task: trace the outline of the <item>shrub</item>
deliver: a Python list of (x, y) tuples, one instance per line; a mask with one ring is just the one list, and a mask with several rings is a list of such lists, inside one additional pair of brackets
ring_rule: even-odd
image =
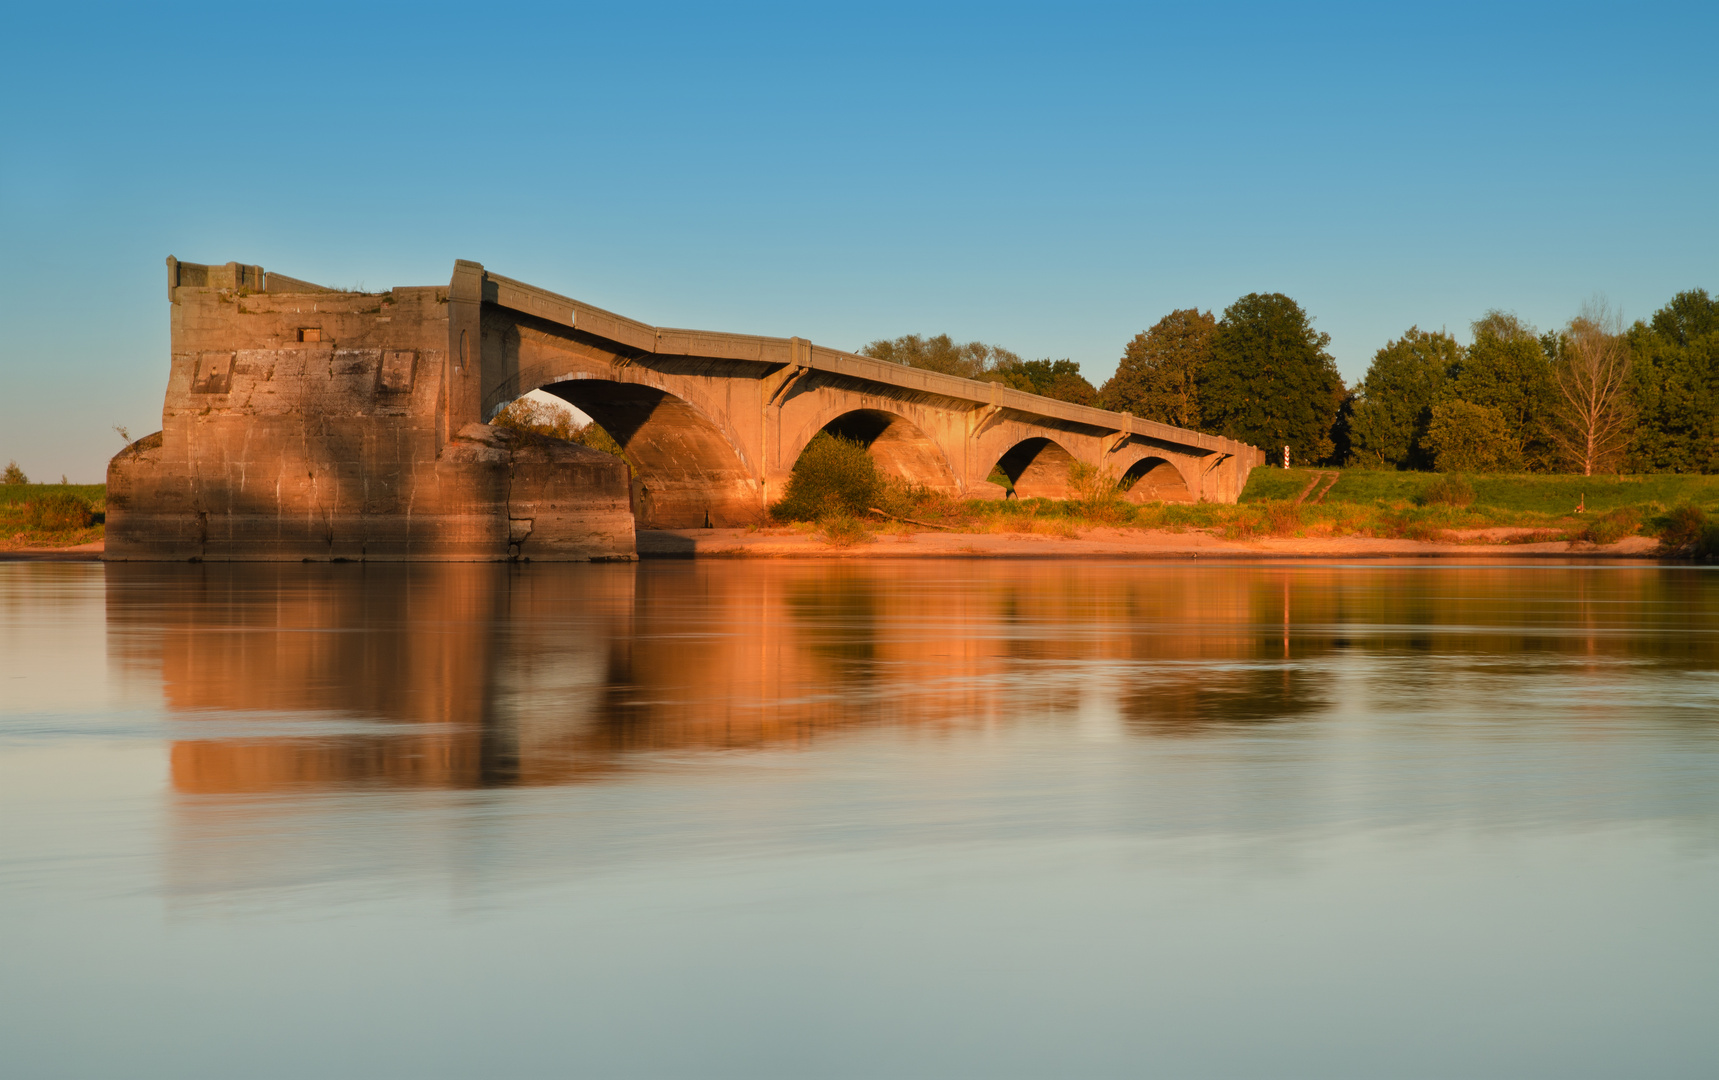
[(1634, 507), (1627, 506), (1613, 510), (1590, 521), (1577, 535), (1577, 539), (1600, 545), (1608, 545), (1637, 532), (1641, 524), (1641, 513)]
[(1700, 543), (1707, 526), (1707, 518), (1704, 509), (1693, 505), (1683, 505), (1672, 510), (1660, 532), (1660, 539), (1665, 548), (1674, 551), (1693, 549)]
[(89, 503), (77, 495), (64, 492), (54, 492), (33, 500), (30, 505), (27, 521), (30, 528), (43, 531), (68, 531), (85, 529), (95, 524), (95, 512)]
[(1294, 503), (1285, 502), (1269, 504), (1266, 511), (1266, 527), (1273, 536), (1289, 536), (1300, 530), (1303, 524), (1301, 506)]
[(1251, 540), (1263, 531), (1264, 525), (1260, 515), (1251, 512), (1239, 514), (1223, 525), (1222, 535), (1228, 540)]
[(782, 499), (770, 509), (774, 518), (785, 521), (820, 521), (832, 515), (863, 515), (877, 502), (882, 483), (875, 465), (864, 444), (821, 432), (811, 440), (795, 465)]
[(0, 483), (8, 485), (20, 485), (28, 483), (28, 478), (14, 460), (9, 462), (0, 478)]
[(1423, 505), (1446, 505), (1456, 507), (1467, 507), (1475, 501), (1475, 493), (1464, 477), (1458, 474), (1441, 477), (1422, 492), (1419, 502)]
[(872, 533), (864, 521), (848, 513), (840, 512), (827, 515), (820, 520), (819, 525), (827, 544), (834, 547), (845, 547), (868, 542), (873, 539)]

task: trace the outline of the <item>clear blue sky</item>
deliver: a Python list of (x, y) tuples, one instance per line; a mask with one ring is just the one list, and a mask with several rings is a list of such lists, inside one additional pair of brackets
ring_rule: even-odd
[(1719, 4), (964, 6), (380, 5), (11, 5), (4, 21), (9, 56), (0, 71), (0, 317), (0, 460), (14, 458), (36, 479), (100, 480), (120, 423), (137, 435), (157, 430), (168, 364), (164, 258), (248, 262), (335, 286), (445, 283), (456, 257), (658, 324), (806, 337), (850, 350), (875, 337), (944, 332), (1038, 356), (1075, 358), (1096, 384), (1110, 375), (1127, 339), (1176, 307), (1222, 308), (1247, 291), (1285, 291), (1312, 312), (1349, 380), (1361, 377), (1375, 349), (1413, 324), (1459, 331), (1490, 306), (1513, 310), (1543, 328), (1564, 322), (1596, 292), (1637, 319), (1682, 290), (1719, 284)]

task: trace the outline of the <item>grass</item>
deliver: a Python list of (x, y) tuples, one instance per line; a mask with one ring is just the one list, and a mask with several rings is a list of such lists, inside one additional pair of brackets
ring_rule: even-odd
[[(1352, 536), (1447, 541), (1458, 530), (1513, 529), (1519, 533), (1496, 543), (1537, 543), (1568, 540), (1604, 545), (1638, 533), (1661, 537), (1666, 549), (1704, 558), (1719, 554), (1719, 475), (1586, 476), (1485, 474), (1461, 477), (1474, 499), (1465, 506), (1455, 480), (1435, 474), (1345, 470), (1320, 503), (1294, 501), (1323, 470), (1255, 468), (1237, 504), (1131, 504), (1096, 487), (1083, 499), (962, 500), (885, 479), (872, 492), (872, 502), (892, 514), (967, 532), (1009, 533), (1076, 538), (1095, 528), (1127, 528), (1185, 532), (1197, 530), (1241, 541), (1271, 537), (1339, 538)], [(102, 539), (106, 485), (0, 484), (0, 548), (71, 546)], [(782, 530), (817, 535), (836, 548), (871, 542), (874, 534), (912, 535), (919, 527), (838, 507), (807, 520), (779, 523)], [(75, 506), (68, 517), (52, 509), (75, 501), (88, 507), (92, 522), (82, 526)], [(1585, 514), (1573, 512), (1585, 500)]]
[(0, 484), (0, 550), (34, 547), (62, 547), (79, 545), (102, 539), (105, 514), (105, 485), (45, 484)]
[[(1475, 496), (1473, 505), (1507, 511), (1561, 515), (1571, 513), (1584, 499), (1588, 512), (1602, 512), (1627, 506), (1644, 507), (1654, 503), (1662, 507), (1690, 504), (1719, 511), (1719, 475), (1654, 474), (1631, 476), (1606, 475), (1590, 477), (1544, 474), (1468, 474), (1464, 478)], [(1340, 478), (1323, 502), (1359, 505), (1412, 505), (1425, 500), (1428, 490), (1445, 480), (1443, 474), (1340, 469)], [(1331, 470), (1261, 468), (1253, 470), (1240, 501), (1261, 502), (1294, 497), (1318, 472)]]

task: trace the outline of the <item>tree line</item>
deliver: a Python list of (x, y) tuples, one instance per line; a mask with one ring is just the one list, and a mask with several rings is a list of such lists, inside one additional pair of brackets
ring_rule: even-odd
[(1448, 332), (1411, 329), (1378, 350), (1361, 382), (1346, 387), (1328, 350), (1329, 340), (1300, 305), (1281, 293), (1253, 293), (1236, 300), (1218, 317), (1195, 308), (1173, 311), (1128, 342), (1114, 376), (1095, 389), (1071, 360), (1026, 360), (1001, 347), (914, 335), (871, 342), (861, 350), (869, 356), (967, 377), (1003, 382), (1019, 389), (1248, 442), (1273, 454), (1286, 444), (1297, 463), (1448, 472), (1719, 472), (1719, 301), (1700, 289), (1680, 293), (1648, 320), (1628, 326), (1601, 304), (1588, 305), (1562, 328), (1541, 333), (1506, 311), (1489, 311), (1472, 325), (1472, 344), (1464, 345)]

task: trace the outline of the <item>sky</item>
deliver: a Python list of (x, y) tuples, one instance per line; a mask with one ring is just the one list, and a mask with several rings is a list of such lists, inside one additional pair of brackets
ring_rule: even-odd
[(658, 325), (799, 337), (851, 351), (876, 338), (944, 332), (1034, 357), (1073, 358), (1096, 385), (1111, 375), (1128, 339), (1178, 307), (1221, 310), (1246, 292), (1286, 292), (1312, 314), (1347, 380), (1359, 381), (1376, 349), (1414, 325), (1458, 334), (1491, 307), (1512, 311), (1543, 329), (1564, 323), (1594, 296), (1643, 319), (1683, 289), (1719, 290), (1719, 11), (1715, 4), (698, 5), (379, 5), (11, 5), (4, 19), (9, 58), (0, 71), (0, 461), (15, 459), (32, 478), (99, 483), (124, 425), (135, 437), (158, 429), (169, 362), (164, 259), (249, 263), (328, 286), (445, 284), (456, 258)]

